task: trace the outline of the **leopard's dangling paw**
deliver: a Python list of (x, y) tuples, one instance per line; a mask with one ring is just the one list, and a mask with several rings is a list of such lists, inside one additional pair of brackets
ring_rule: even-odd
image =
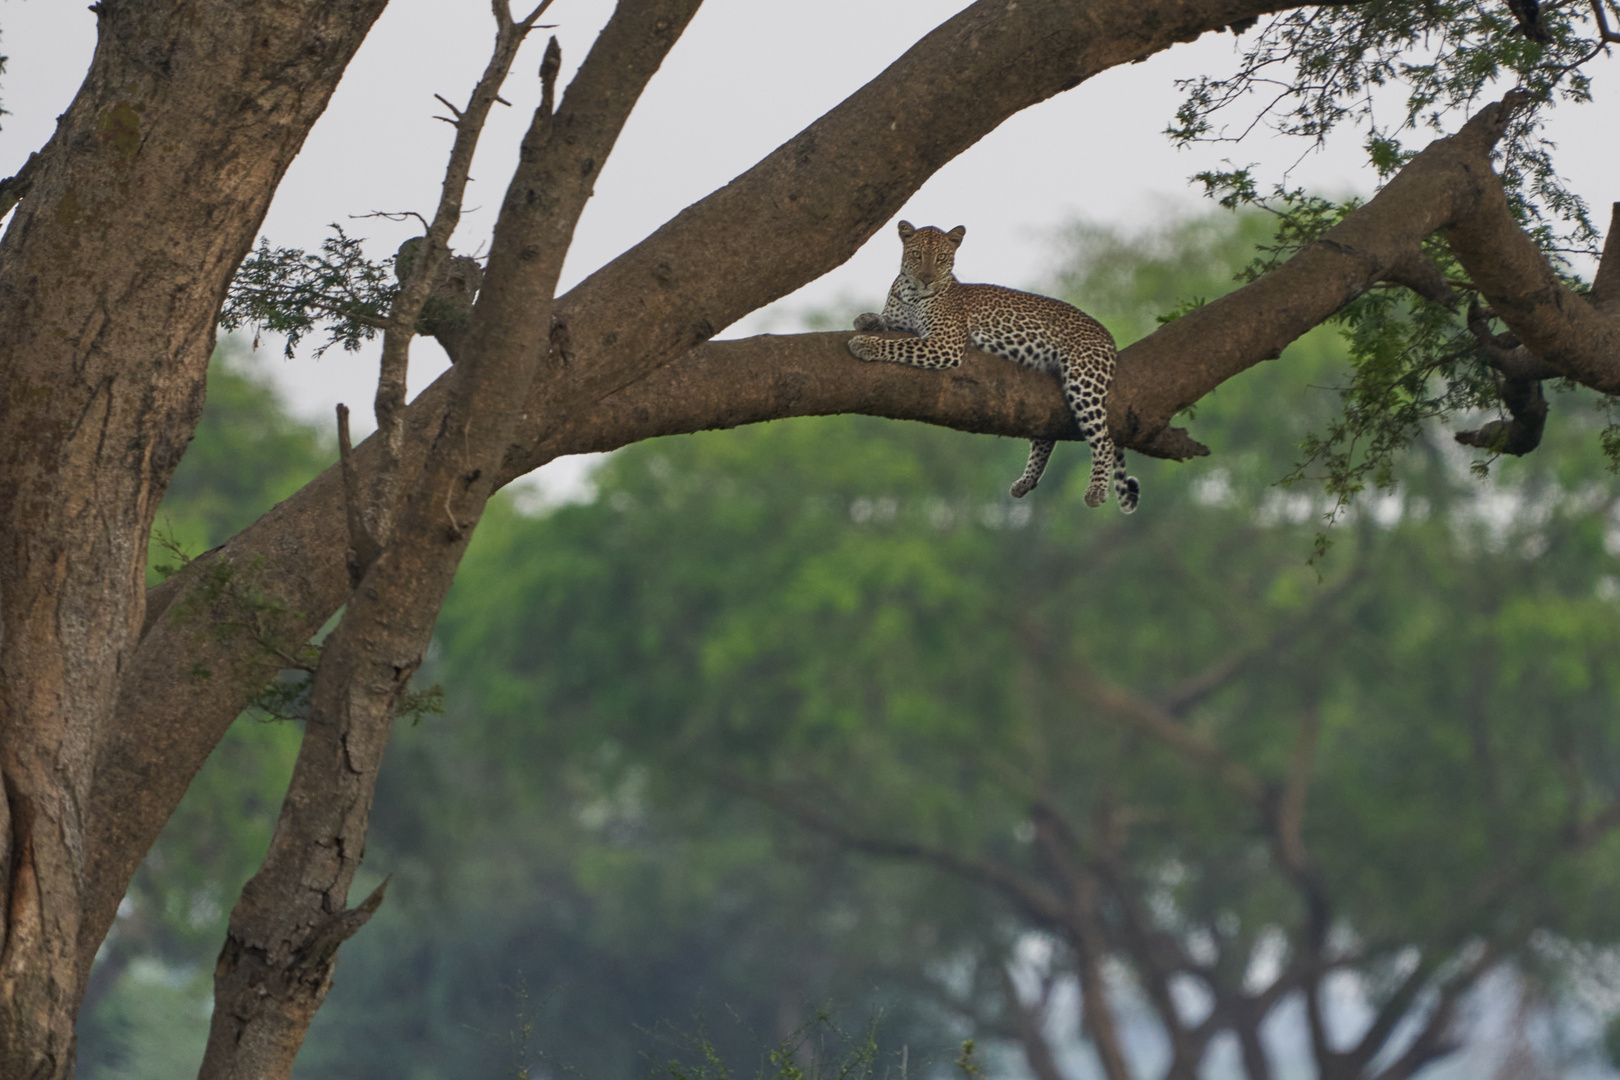
[(1094, 482), (1088, 488), (1084, 500), (1088, 508), (1097, 508), (1107, 501), (1108, 487), (1106, 483), (1098, 483)]

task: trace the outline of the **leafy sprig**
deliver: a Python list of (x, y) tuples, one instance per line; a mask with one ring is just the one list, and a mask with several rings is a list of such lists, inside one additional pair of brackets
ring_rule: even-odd
[(256, 333), (269, 332), (286, 335), (285, 355), (291, 358), (298, 343), (324, 324), (328, 339), (314, 351), (318, 357), (335, 345), (354, 352), (383, 329), (397, 288), (393, 256), (375, 263), (364, 256), (361, 239), (349, 237), (339, 225), (330, 225), (335, 235), (324, 240), (317, 255), (299, 249), (272, 247), (267, 239), (244, 261), (231, 285), (218, 324), (229, 332), (249, 325)]

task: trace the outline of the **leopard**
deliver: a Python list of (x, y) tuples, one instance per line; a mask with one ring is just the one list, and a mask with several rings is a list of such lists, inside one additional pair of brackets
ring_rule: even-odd
[[(902, 219), (897, 228), (903, 245), (901, 266), (881, 314), (869, 312), (857, 316), (848, 349), (858, 359), (906, 364), (934, 371), (958, 367), (969, 344), (998, 357), (1057, 376), (1069, 408), (1092, 452), (1092, 471), (1084, 503), (1094, 509), (1108, 500), (1110, 474), (1121, 512), (1129, 514), (1137, 508), (1140, 491), (1138, 479), (1127, 475), (1123, 450), (1112, 440), (1105, 415), (1118, 353), (1113, 336), (1100, 322), (1064, 301), (997, 285), (959, 282), (953, 272), (955, 256), (966, 234), (964, 225), (946, 231), (933, 226), (917, 228)], [(1020, 499), (1036, 488), (1054, 449), (1054, 440), (1032, 439), (1027, 465), (1009, 493)], [(877, 334), (904, 332), (912, 337), (882, 337)]]

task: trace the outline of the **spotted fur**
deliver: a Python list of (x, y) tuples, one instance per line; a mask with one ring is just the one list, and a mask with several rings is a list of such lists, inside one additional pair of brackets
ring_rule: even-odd
[[(1106, 403), (1115, 365), (1116, 345), (1106, 328), (1079, 309), (1057, 300), (994, 285), (958, 283), (952, 272), (955, 254), (966, 232), (961, 225), (947, 232), (933, 227), (916, 228), (902, 220), (898, 227), (903, 244), (902, 264), (882, 314), (864, 313), (855, 320), (856, 335), (847, 343), (851, 353), (862, 360), (904, 363), (928, 369), (957, 367), (968, 344), (1013, 362), (1057, 375), (1067, 402), (1092, 453), (1092, 474), (1084, 501), (1093, 508), (1107, 500), (1110, 470), (1122, 512), (1134, 512), (1139, 498), (1139, 482), (1126, 474), (1123, 451), (1114, 444), (1106, 424)], [(1011, 486), (1012, 497), (1021, 497), (1037, 486), (1055, 444), (1050, 440), (1033, 440), (1024, 474)], [(910, 338), (878, 337), (883, 331), (914, 333)]]

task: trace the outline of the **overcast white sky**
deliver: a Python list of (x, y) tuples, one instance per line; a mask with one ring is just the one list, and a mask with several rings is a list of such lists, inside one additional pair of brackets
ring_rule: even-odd
[[(1187, 178), (1226, 159), (1264, 162), (1277, 180), (1292, 165), (1291, 181), (1329, 192), (1371, 191), (1372, 178), (1360, 169), (1356, 135), (1347, 131), (1327, 153), (1305, 155), (1299, 141), (1263, 137), (1176, 151), (1161, 134), (1180, 99), (1173, 80), (1232, 68), (1236, 38), (1213, 33), (1137, 64), (1115, 69), (1014, 118), (933, 177), (901, 212), (915, 223), (969, 228), (958, 268), (965, 279), (1029, 286), (1044, 280), (1053, 264), (1053, 236), (1076, 219), (1135, 227), (1208, 207)], [(564, 269), (565, 290), (687, 206), (732, 179), (878, 73), (926, 32), (965, 6), (965, 0), (708, 0), (651, 84), (603, 172)], [(413, 225), (349, 218), (374, 211), (432, 210), (452, 129), (431, 117), (442, 110), (432, 94), (462, 103), (485, 64), (493, 27), (485, 0), (392, 0), (280, 188), (263, 230), (274, 244), (314, 247), (336, 221), (381, 258), (415, 231)], [(10, 175), (47, 137), (76, 90), (94, 47), (95, 17), (81, 1), (8, 0), (0, 6), (0, 44), (10, 59), (0, 85), (0, 175)], [(536, 34), (504, 91), (515, 108), (498, 109), (481, 143), (466, 215), (453, 243), (461, 251), (481, 250), (515, 157), (517, 141), (539, 94), (534, 74), (545, 40)], [(1597, 103), (1560, 112), (1561, 164), (1606, 223), (1608, 203), (1620, 197), (1620, 93), (1612, 63), (1597, 71)], [(794, 311), (837, 305), (853, 313), (882, 299), (897, 263), (898, 241), (885, 228), (851, 261), (721, 335), (794, 329)], [(266, 345), (263, 362), (298, 415), (330, 419), (335, 402), (346, 401), (366, 418), (374, 386), (377, 351), (282, 361), (279, 347)], [(585, 54), (612, 6), (610, 0), (557, 0), (547, 16), (564, 49), (564, 81)], [(413, 393), (437, 375), (446, 362), (434, 343), (419, 341), (412, 358)]]

